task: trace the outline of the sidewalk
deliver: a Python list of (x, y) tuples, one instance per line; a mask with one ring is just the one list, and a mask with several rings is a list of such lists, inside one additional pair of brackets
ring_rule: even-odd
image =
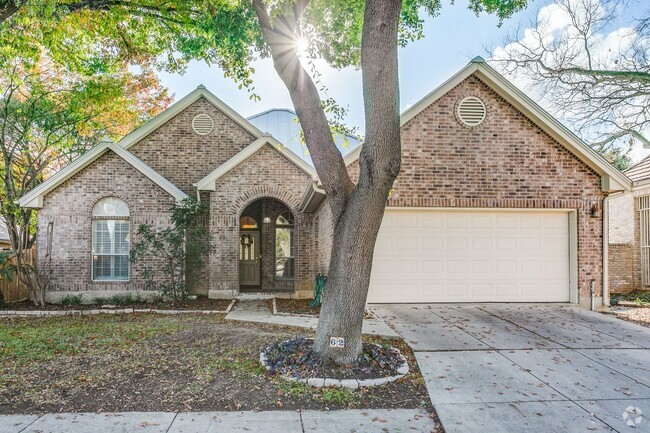
[[(247, 300), (241, 301), (225, 316), (226, 320), (232, 320), (252, 322), (301, 327), (315, 330), (319, 319), (312, 317), (308, 317), (277, 315), (272, 314), (264, 301)], [(377, 335), (387, 337), (398, 337), (400, 336), (381, 319), (364, 319), (362, 332), (365, 334)]]
[(30, 415), (0, 415), (0, 433), (129, 433), (133, 432), (152, 433), (219, 433), (242, 432), (287, 433), (342, 432), (375, 433), (398, 432), (432, 432), (436, 425), (425, 411), (414, 409), (390, 409), (372, 410), (344, 410), (323, 412), (314, 410), (251, 412), (190, 412), (186, 413), (158, 412), (93, 413)]

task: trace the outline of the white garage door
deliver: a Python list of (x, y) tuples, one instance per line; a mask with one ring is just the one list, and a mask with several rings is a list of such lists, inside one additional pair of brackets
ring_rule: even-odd
[(375, 250), (368, 302), (569, 302), (569, 220), (567, 212), (475, 211), (407, 211), (386, 209)]

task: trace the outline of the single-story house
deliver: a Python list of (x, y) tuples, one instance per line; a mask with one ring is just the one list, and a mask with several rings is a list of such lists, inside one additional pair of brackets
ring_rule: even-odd
[[(389, 199), (376, 245), (368, 302), (572, 302), (585, 306), (602, 304), (607, 284), (604, 251), (603, 201), (611, 193), (629, 190), (630, 180), (478, 57), (401, 115), (403, 166)], [(167, 225), (171, 204), (191, 194), (209, 206), (209, 228), (214, 244), (200, 285), (192, 290), (218, 299), (249, 291), (273, 293), (279, 296), (309, 296), (315, 274), (326, 274), (331, 251), (333, 223), (328, 200), (311, 165), (200, 86), (155, 118), (123, 138), (119, 143), (105, 142), (92, 149), (18, 201), (21, 206), (38, 209), (40, 234), (53, 223), (50, 300), (70, 292), (87, 292), (97, 297), (118, 291), (145, 291), (151, 286), (141, 273), (148, 263), (128, 263), (129, 247), (138, 224)], [(360, 145), (344, 157), (352, 178), (358, 177)], [(38, 252), (45, 251), (46, 236), (40, 235)]]
[(624, 172), (633, 181), (631, 190), (611, 196), (607, 203), (609, 209), (608, 232), (608, 243), (609, 281), (611, 292), (623, 293), (633, 291), (650, 289), (650, 155)]

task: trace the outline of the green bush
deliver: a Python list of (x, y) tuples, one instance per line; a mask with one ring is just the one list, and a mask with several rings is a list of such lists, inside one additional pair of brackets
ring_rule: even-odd
[(108, 300), (108, 303), (115, 305), (130, 305), (142, 302), (139, 296), (135, 296), (129, 293), (124, 294), (120, 294), (111, 296)]
[(65, 306), (78, 306), (82, 304), (82, 298), (83, 294), (73, 295), (69, 294), (64, 296), (61, 300), (61, 304)]

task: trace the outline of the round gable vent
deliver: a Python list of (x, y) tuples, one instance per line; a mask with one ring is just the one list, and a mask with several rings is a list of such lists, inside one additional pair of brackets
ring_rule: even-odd
[(206, 114), (199, 114), (195, 116), (192, 122), (192, 127), (195, 132), (200, 135), (205, 135), (209, 134), (212, 130), (214, 126), (212, 118)]
[(475, 127), (481, 124), (484, 120), (486, 116), (486, 107), (482, 100), (474, 96), (470, 96), (461, 100), (457, 107), (457, 117), (460, 122), (466, 126), (471, 127)]

